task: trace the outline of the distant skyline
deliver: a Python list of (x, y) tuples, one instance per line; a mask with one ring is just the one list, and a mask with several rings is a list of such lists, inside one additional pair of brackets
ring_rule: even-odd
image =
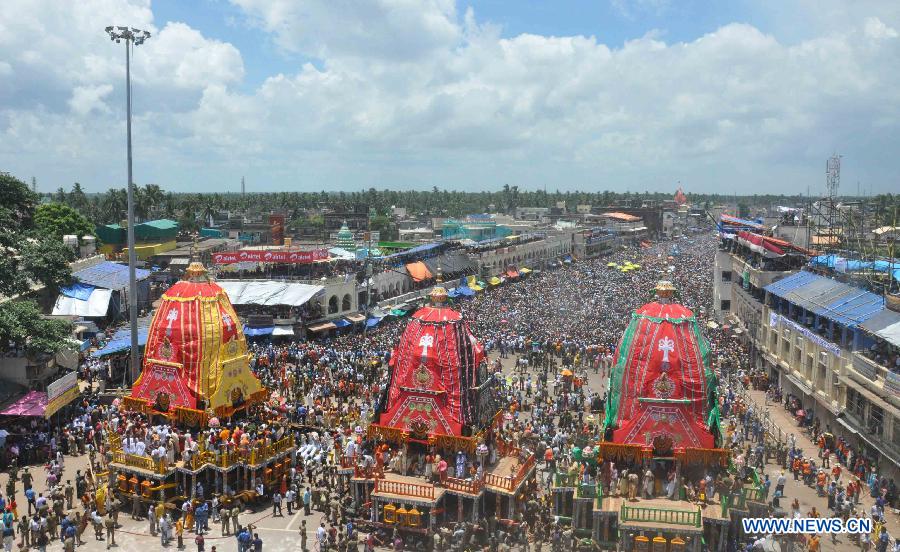
[(507, 183), (524, 190), (674, 192), (679, 180), (688, 193), (824, 194), (826, 159), (835, 152), (843, 155), (841, 194), (900, 192), (900, 3), (894, 1), (786, 0), (779, 2), (692, 0), (319, 0), (80, 0), (8, 0), (0, 3), (0, 168), (28, 182), (34, 176), (42, 193), (79, 182), (90, 193), (125, 186), (124, 46), (110, 42), (103, 29), (106, 25), (128, 25), (152, 31), (153, 37), (135, 50), (133, 60), (135, 181), (177, 192), (238, 192), (244, 175), (248, 191), (351, 191), (369, 188), (495, 190)]

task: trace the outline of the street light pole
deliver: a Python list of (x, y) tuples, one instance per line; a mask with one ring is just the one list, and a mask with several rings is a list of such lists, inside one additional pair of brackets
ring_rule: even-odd
[[(140, 371), (140, 360), (138, 340), (137, 311), (136, 258), (134, 228), (134, 201), (132, 161), (131, 102), (130, 60), (130, 53), (133, 46), (140, 45), (151, 36), (149, 32), (133, 28), (108, 26), (105, 30), (113, 41), (119, 43), (124, 39), (126, 52), (126, 100), (127, 122), (127, 242), (128, 251), (129, 283), (128, 297), (131, 345), (130, 354), (130, 379), (132, 383), (138, 378)], [(126, 370), (125, 380), (127, 384), (128, 371)]]

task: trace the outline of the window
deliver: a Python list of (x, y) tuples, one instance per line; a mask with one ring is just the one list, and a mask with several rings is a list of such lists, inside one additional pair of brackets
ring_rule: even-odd
[(352, 301), (350, 294), (345, 294), (342, 301), (341, 310), (344, 311), (348, 311), (351, 309)]
[(892, 434), (893, 440), (893, 444), (896, 448), (900, 449), (900, 418), (893, 418), (893, 429)]
[(732, 280), (732, 271), (722, 271), (721, 276), (721, 280), (724, 282), (731, 282)]
[(883, 433), (883, 423), (884, 413), (881, 408), (873, 404), (871, 406), (867, 425), (867, 429), (870, 434), (881, 436)]
[(334, 314), (338, 312), (338, 300), (337, 296), (333, 296), (329, 299), (328, 306), (328, 314)]
[(847, 409), (852, 415), (860, 420), (864, 418), (865, 401), (857, 391), (851, 388), (848, 388), (847, 393)]
[(730, 305), (731, 301), (729, 300), (721, 300), (720, 305), (720, 310), (723, 311), (730, 311)]

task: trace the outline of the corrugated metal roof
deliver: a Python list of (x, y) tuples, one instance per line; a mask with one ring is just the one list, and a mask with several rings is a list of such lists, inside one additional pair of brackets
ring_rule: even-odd
[(885, 308), (878, 314), (861, 323), (860, 327), (878, 336), (896, 346), (900, 347), (900, 313)]
[[(89, 284), (98, 287), (113, 290), (121, 290), (127, 287), (129, 279), (128, 274), (128, 266), (109, 261), (103, 261), (93, 266), (74, 272), (73, 275), (74, 279), (82, 283)], [(147, 278), (150, 274), (150, 270), (136, 269), (136, 279), (139, 281)]]
[(765, 289), (777, 296), (782, 297), (784, 293), (788, 292), (796, 288), (807, 284), (815, 279), (818, 276), (808, 271), (801, 271), (786, 277), (765, 287)]
[(884, 297), (868, 291), (809, 272), (802, 271), (766, 287), (767, 291), (790, 302), (816, 314), (849, 327), (854, 327), (884, 311)]

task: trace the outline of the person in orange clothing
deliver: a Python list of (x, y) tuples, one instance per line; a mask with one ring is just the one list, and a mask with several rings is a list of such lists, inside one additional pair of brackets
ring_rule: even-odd
[(792, 467), (792, 471), (794, 476), (795, 481), (799, 480), (799, 476), (801, 472), (802, 463), (800, 458), (796, 457), (793, 461)]
[(809, 552), (819, 552), (820, 548), (820, 540), (818, 535), (814, 534), (809, 538), (807, 545)]
[(816, 488), (818, 496), (824, 496), (824, 494), (827, 477), (824, 470), (820, 469), (816, 475)]
[(811, 465), (810, 461), (807, 459), (802, 462), (802, 469), (804, 481), (805, 484), (810, 485), (812, 481), (812, 476)]
[(840, 478), (841, 474), (842, 471), (840, 466), (836, 462), (835, 464), (832, 468), (831, 472), (833, 480), (837, 482)]

